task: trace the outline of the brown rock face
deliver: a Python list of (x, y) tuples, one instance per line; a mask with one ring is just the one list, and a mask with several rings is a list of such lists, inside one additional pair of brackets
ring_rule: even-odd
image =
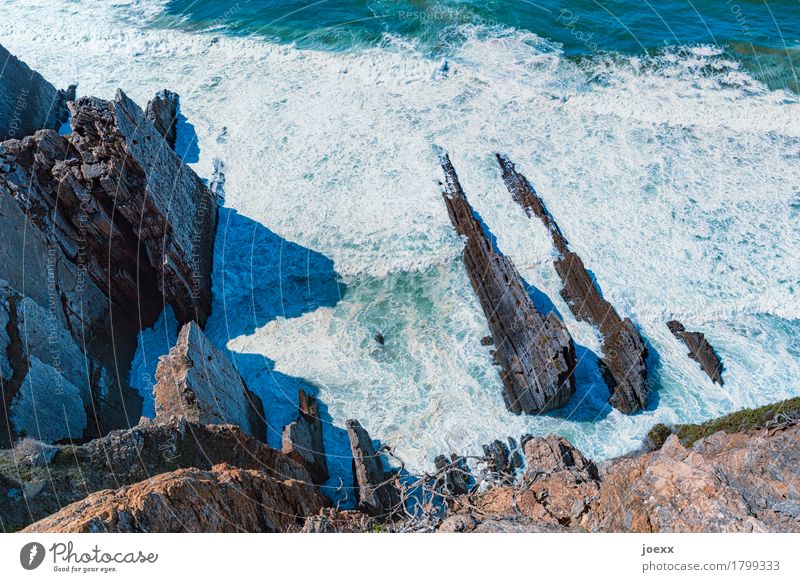
[(2, 178), (28, 216), (71, 261), (81, 265), (93, 282), (110, 297), (112, 303), (138, 312), (142, 327), (151, 325), (163, 308), (164, 300), (172, 306), (180, 323), (195, 320), (203, 324), (210, 310), (210, 277), (217, 212), (217, 202), (196, 174), (165, 144), (163, 139), (138, 106), (119, 90), (113, 102), (87, 97), (70, 104), (72, 133), (67, 139), (52, 131), (41, 131), (25, 140), (5, 142), (2, 162), (9, 162), (10, 171)]
[(283, 452), (306, 467), (311, 475), (314, 483), (319, 485), (325, 483), (328, 479), (328, 470), (324, 447), (322, 429), (322, 423), (319, 417), (319, 407), (316, 398), (307, 394), (301, 389), (299, 393), (299, 419), (285, 427), (282, 438), (282, 448)]
[[(262, 471), (279, 481), (292, 480), (311, 484), (311, 477), (305, 468), (282, 453), (245, 434), (237, 425), (207, 425), (175, 419), (165, 424), (147, 423), (128, 430), (114, 432), (80, 446), (51, 446), (29, 441), (12, 449), (0, 450), (0, 479), (19, 492), (17, 496), (0, 496), (0, 521), (4, 530), (21, 528), (97, 491), (116, 488), (145, 480), (155, 475), (190, 467), (207, 470), (216, 464), (225, 463), (242, 468)], [(37, 484), (43, 485), (36, 491)]]
[(673, 320), (666, 324), (674, 336), (683, 341), (689, 349), (688, 355), (692, 359), (698, 362), (703, 370), (713, 382), (723, 386), (723, 380), (721, 376), (722, 364), (712, 347), (705, 337), (703, 333), (697, 332), (688, 332), (680, 322)]
[(209, 471), (192, 468), (162, 474), (120, 489), (100, 491), (26, 528), (23, 532), (51, 532), (60, 533), (83, 532), (206, 532), (281, 532), (302, 526), (307, 516), (318, 513), (324, 507), (324, 501), (310, 485), (296, 481), (278, 480), (261, 471), (241, 469), (227, 465), (216, 465)]
[(513, 164), (506, 158), (498, 154), (497, 159), (500, 165), (505, 184), (515, 201), (519, 203), (530, 218), (536, 217), (541, 220), (550, 233), (558, 254), (553, 264), (563, 283), (561, 295), (577, 319), (591, 324), (599, 330), (603, 337), (603, 356), (601, 360), (603, 375), (612, 393), (609, 402), (616, 408), (625, 413), (633, 413), (645, 407), (648, 395), (646, 357), (648, 352), (641, 337), (629, 318), (622, 319), (611, 304), (602, 297), (599, 290), (587, 271), (580, 257), (569, 249), (567, 241), (531, 185), (523, 175), (517, 172)]
[(157, 382), (154, 388), (156, 420), (163, 422), (175, 417), (207, 424), (234, 424), (239, 426), (248, 434), (262, 440), (266, 440), (266, 428), (262, 402), (256, 395), (250, 392), (235, 367), (223, 353), (212, 345), (196, 322), (190, 322), (181, 329), (177, 342), (168, 355), (161, 358), (155, 375)]
[(445, 531), (539, 531), (554, 530), (620, 532), (732, 532), (753, 531), (800, 532), (800, 424), (793, 422), (769, 429), (730, 434), (720, 432), (700, 440), (690, 449), (685, 449), (673, 434), (659, 451), (608, 461), (601, 471), (563, 438), (552, 435), (545, 438), (523, 438), (527, 469), (521, 483), (514, 486), (498, 485), (481, 494), (468, 496), (454, 504), (453, 510), (441, 526)]
[(399, 507), (400, 499), (396, 488), (390, 481), (392, 476), (384, 473), (381, 459), (375, 450), (370, 436), (357, 420), (347, 420), (346, 425), (353, 457), (353, 470), (357, 502), (360, 509), (370, 515), (378, 517), (384, 517)]
[(574, 368), (576, 363), (574, 344), (563, 324), (552, 311), (546, 317), (537, 311), (514, 264), (495, 249), (474, 214), (448, 157), (444, 155), (442, 162), (445, 178), (443, 195), (451, 221), (457, 232), (467, 239), (463, 259), (473, 287), (478, 296), (489, 325), (496, 348), (495, 358), (501, 368), (505, 402), (509, 410), (515, 413), (533, 414), (563, 407), (575, 392)]
[(145, 111), (145, 115), (153, 124), (157, 132), (162, 135), (171, 149), (175, 149), (177, 134), (177, 122), (179, 99), (177, 94), (165, 89), (156, 94), (155, 97), (148, 102)]

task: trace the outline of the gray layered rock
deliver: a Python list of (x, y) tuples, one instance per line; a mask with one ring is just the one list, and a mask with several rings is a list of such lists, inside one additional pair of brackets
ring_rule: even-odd
[(392, 475), (383, 471), (382, 459), (376, 452), (368, 432), (362, 427), (358, 421), (353, 419), (346, 421), (346, 425), (353, 459), (353, 468), (356, 498), (359, 509), (370, 515), (383, 518), (388, 517), (395, 511), (399, 509), (400, 499), (397, 489), (392, 482)]
[(177, 94), (165, 89), (156, 94), (155, 97), (148, 102), (145, 111), (145, 115), (153, 124), (158, 133), (162, 135), (171, 149), (175, 149), (177, 134), (177, 120), (178, 114), (179, 98)]
[(289, 456), (304, 465), (308, 469), (315, 484), (322, 484), (328, 480), (328, 470), (324, 447), (322, 429), (322, 422), (319, 416), (319, 406), (316, 398), (308, 395), (302, 388), (299, 392), (299, 418), (285, 427), (282, 437), (282, 451)]
[(30, 135), (41, 129), (57, 129), (69, 118), (65, 102), (75, 99), (75, 86), (65, 90), (58, 90), (35, 71), (0, 45), (0, 140), (17, 139)]
[(42, 131), (20, 141), (5, 141), (0, 158), (3, 170), (0, 180), (38, 228), (46, 235), (51, 245), (58, 246), (69, 260), (80, 265), (97, 287), (107, 294), (114, 306), (136, 307), (142, 327), (151, 325), (163, 309), (164, 300), (171, 305), (180, 323), (196, 320), (203, 325), (210, 310), (210, 277), (218, 204), (199, 177), (170, 149), (139, 107), (120, 90), (112, 102), (86, 97), (70, 104), (72, 133), (69, 140), (52, 131)]
[(7, 446), (17, 437), (26, 435), (44, 441), (80, 440), (98, 433), (97, 414), (101, 411), (109, 413), (110, 389), (114, 382), (100, 362), (84, 354), (73, 336), (59, 318), (61, 305), (57, 302), (52, 311), (46, 309), (29, 297), (22, 296), (5, 281), (0, 280), (0, 371), (0, 380), (3, 386), (3, 400), (0, 414), (3, 429), (0, 441)]
[(646, 359), (648, 354), (647, 349), (638, 331), (629, 318), (622, 319), (611, 304), (603, 298), (595, 282), (587, 271), (580, 257), (570, 249), (558, 226), (527, 179), (515, 169), (514, 164), (498, 153), (497, 157), (505, 184), (513, 198), (525, 211), (530, 218), (536, 217), (541, 220), (550, 234), (557, 252), (554, 262), (555, 269), (563, 283), (561, 294), (571, 311), (578, 320), (591, 323), (603, 336), (603, 353), (600, 363), (603, 376), (611, 392), (610, 403), (621, 412), (634, 413), (647, 405), (648, 392)]
[(673, 335), (684, 342), (689, 349), (688, 356), (692, 359), (699, 363), (704, 372), (708, 375), (711, 380), (719, 385), (723, 385), (723, 380), (721, 375), (722, 369), (722, 363), (711, 345), (707, 340), (703, 333), (687, 331), (681, 323), (675, 320), (667, 322), (667, 325)]
[(263, 408), (260, 398), (250, 392), (236, 369), (226, 355), (212, 345), (196, 322), (190, 322), (181, 329), (177, 342), (168, 355), (161, 358), (155, 375), (157, 380), (154, 390), (156, 419), (163, 422), (173, 418), (182, 418), (206, 424), (234, 424), (240, 427), (248, 434), (262, 440), (267, 439)]
[(472, 284), (486, 316), (496, 348), (494, 356), (501, 369), (501, 376), (504, 386), (504, 400), (509, 410), (515, 413), (535, 414), (563, 407), (575, 392), (574, 368), (576, 364), (574, 343), (564, 325), (553, 312), (543, 316), (535, 307), (520, 275), (511, 261), (496, 250), (474, 214), (448, 156), (443, 156), (442, 161), (445, 177), (443, 196), (453, 225), (458, 233), (467, 239), (463, 259)]

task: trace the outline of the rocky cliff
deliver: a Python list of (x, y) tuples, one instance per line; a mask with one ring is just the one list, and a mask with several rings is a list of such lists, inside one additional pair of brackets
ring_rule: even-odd
[(27, 435), (50, 442), (86, 440), (137, 423), (142, 399), (126, 383), (139, 329), (151, 325), (168, 302), (181, 321), (204, 321), (210, 309), (210, 273), (218, 203), (199, 177), (180, 160), (141, 109), (120, 91), (112, 102), (87, 97), (70, 104), (72, 133), (65, 137), (50, 129), (0, 143), (0, 226), (5, 241), (0, 247), (0, 316), (5, 324), (0, 339), (0, 379), (5, 387), (0, 415), (0, 446), (8, 446), (15, 438)]
[(0, 44), (0, 140), (20, 138), (30, 135), (41, 129), (58, 129), (68, 118), (66, 102), (75, 98), (75, 87), (72, 86), (66, 90), (58, 90), (38, 73), (12, 54)]

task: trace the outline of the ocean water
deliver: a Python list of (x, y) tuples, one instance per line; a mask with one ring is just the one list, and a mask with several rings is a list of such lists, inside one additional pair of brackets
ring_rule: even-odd
[[(79, 93), (110, 98), (119, 86), (141, 104), (163, 86), (181, 93), (183, 115), (178, 150), (200, 175), (210, 179), (215, 159), (225, 164), (226, 184), (215, 258), (214, 310), (206, 332), (235, 359), (249, 385), (265, 402), (271, 444), (279, 444), (282, 427), (292, 420), (298, 387), (317, 392), (325, 405), (326, 441), (344, 475), (349, 465), (340, 427), (354, 417), (414, 469), (429, 469), (438, 452), (478, 453), (481, 444), (507, 435), (561, 433), (596, 459), (632, 451), (653, 423), (700, 420), (800, 394), (800, 111), (796, 70), (800, 13), (793, 2), (573, 2), (565, 15), (560, 2), (489, 2), (209, 2), (17, 0), (0, 3), (0, 39), (58, 86), (79, 80)], [(551, 299), (579, 346), (578, 393), (567, 408), (543, 416), (515, 416), (506, 411), (488, 347), (479, 345), (488, 328), (459, 257), (463, 245), (452, 231), (440, 193), (436, 148), (449, 151), (471, 201), (529, 284)], [(569, 241), (596, 276), (607, 299), (639, 326), (653, 353), (650, 363), (656, 390), (647, 411), (626, 417), (606, 405), (607, 389), (595, 370), (600, 341), (590, 327), (575, 320), (560, 297), (548, 234), (510, 199), (492, 156), (505, 152), (534, 183)], [(712, 384), (664, 325), (672, 317), (706, 334), (724, 361), (724, 388)], [(131, 380), (147, 395), (158, 356), (173, 342), (174, 326), (169, 314), (144, 335)]]

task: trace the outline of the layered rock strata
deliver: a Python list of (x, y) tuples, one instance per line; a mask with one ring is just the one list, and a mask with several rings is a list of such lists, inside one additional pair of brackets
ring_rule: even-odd
[(384, 472), (382, 460), (376, 451), (369, 435), (357, 420), (347, 420), (346, 426), (353, 458), (353, 469), (355, 488), (355, 495), (358, 508), (369, 515), (381, 518), (390, 517), (393, 512), (400, 510), (400, 497), (394, 484), (392, 474)]
[(524, 210), (529, 217), (540, 219), (549, 232), (557, 252), (554, 262), (555, 269), (563, 283), (561, 294), (571, 311), (578, 320), (588, 322), (599, 331), (603, 339), (603, 353), (600, 363), (604, 378), (611, 392), (610, 402), (616, 409), (629, 414), (646, 407), (648, 397), (647, 368), (647, 348), (637, 329), (629, 318), (621, 318), (612, 305), (603, 298), (595, 282), (586, 269), (580, 257), (570, 249), (558, 226), (531, 185), (523, 175), (519, 173), (508, 159), (498, 154), (497, 159), (501, 168), (503, 180), (512, 197)]
[(575, 391), (574, 369), (576, 364), (574, 344), (564, 325), (553, 312), (543, 316), (535, 307), (520, 275), (511, 261), (497, 250), (480, 223), (468, 201), (449, 158), (445, 155), (441, 160), (444, 173), (443, 195), (451, 221), (456, 231), (466, 239), (463, 259), (472, 284), (486, 316), (495, 346), (494, 356), (500, 367), (506, 406), (514, 413), (534, 414), (564, 407)]
[(282, 437), (282, 451), (293, 459), (306, 466), (315, 484), (324, 484), (328, 479), (329, 475), (323, 440), (322, 423), (319, 414), (319, 406), (317, 399), (300, 389), (299, 394), (299, 418), (285, 427)]
[(145, 110), (145, 115), (152, 123), (158, 133), (162, 135), (170, 148), (174, 150), (176, 145), (179, 98), (177, 94), (165, 89), (156, 94), (147, 104)]
[(670, 320), (667, 325), (672, 334), (683, 342), (689, 350), (688, 355), (689, 357), (699, 363), (701, 367), (711, 380), (719, 385), (723, 385), (723, 380), (721, 375), (722, 369), (722, 363), (703, 333), (687, 331), (683, 325), (679, 321)]

